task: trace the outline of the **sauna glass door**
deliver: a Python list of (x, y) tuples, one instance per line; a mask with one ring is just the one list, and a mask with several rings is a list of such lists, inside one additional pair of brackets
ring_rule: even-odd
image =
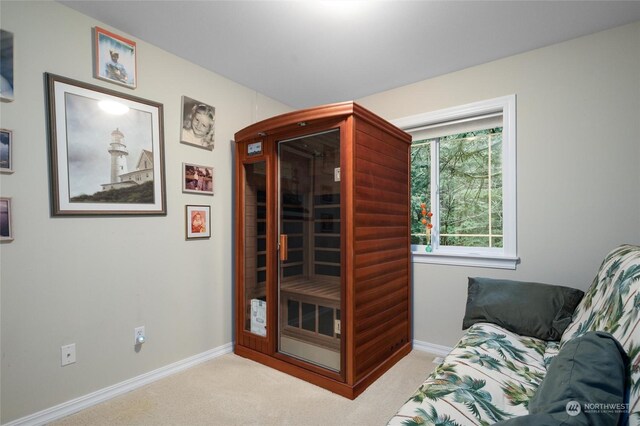
[(279, 308), (278, 351), (337, 372), (341, 370), (340, 341), (341, 269), (340, 204), (340, 135), (339, 129), (278, 142), (279, 216), (279, 275), (278, 290)]

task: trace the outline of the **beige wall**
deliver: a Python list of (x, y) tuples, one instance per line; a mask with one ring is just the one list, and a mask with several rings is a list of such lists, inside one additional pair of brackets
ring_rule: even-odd
[[(15, 242), (0, 245), (1, 267), (1, 423), (5, 423), (226, 344), (232, 341), (232, 163), (231, 142), (234, 132), (258, 120), (290, 110), (285, 106), (137, 39), (139, 88), (132, 90), (92, 78), (92, 27), (105, 25), (54, 2), (1, 2), (1, 28), (15, 33), (15, 102), (0, 104), (0, 126), (14, 130), (14, 174), (0, 176), (1, 196), (13, 196)], [(164, 104), (167, 217), (50, 218), (50, 209), (45, 96), (43, 86), (43, 72), (51, 72)], [(212, 152), (179, 143), (181, 95), (193, 97), (216, 107), (216, 146)], [(215, 197), (181, 193), (181, 163), (186, 161), (215, 167)], [(212, 239), (185, 241), (185, 204), (209, 204), (212, 210)], [(60, 345), (77, 344), (77, 363), (60, 368)], [(133, 329), (145, 324), (148, 340), (137, 354), (133, 348)]]
[(389, 120), (510, 94), (517, 94), (517, 195), (518, 251), (521, 261), (515, 271), (420, 264), (414, 264), (414, 336), (416, 340), (452, 347), (461, 335), (461, 322), (464, 314), (468, 276), (484, 276), (554, 283), (584, 289), (589, 286), (606, 252), (622, 243), (640, 243), (640, 23), (636, 23), (489, 63), (360, 99), (359, 103)]
[[(287, 111), (287, 107), (138, 40), (139, 87), (133, 91), (92, 78), (91, 27), (104, 25), (54, 2), (2, 2), (0, 27), (15, 34), (16, 101), (0, 105), (0, 126), (14, 130), (14, 175), (0, 175), (0, 194), (13, 197), (15, 242), (0, 245), (1, 371), (1, 420), (2, 424), (229, 343), (232, 339), (232, 167), (231, 140), (235, 131), (258, 120)], [(363, 105), (390, 119), (513, 93), (518, 95), (518, 247), (522, 262), (515, 271), (424, 265), (414, 267), (415, 339), (452, 346), (459, 336), (466, 295), (466, 276), (478, 275), (537, 280), (587, 288), (605, 251), (624, 241), (640, 244), (640, 142), (640, 51), (640, 24), (631, 25), (440, 77), (359, 100)], [(44, 72), (50, 72), (164, 103), (165, 112), (166, 175), (168, 214), (164, 217), (51, 218), (49, 214), (49, 188)], [(217, 107), (216, 147), (213, 153), (179, 143), (180, 99), (185, 94)], [(210, 197), (180, 193), (182, 161), (214, 165), (216, 172), (216, 196)], [(212, 207), (212, 239), (204, 241), (184, 241), (184, 205), (209, 203)], [(77, 364), (60, 368), (60, 345), (77, 344)], [(132, 345), (133, 328), (145, 324), (149, 340), (137, 354)]]

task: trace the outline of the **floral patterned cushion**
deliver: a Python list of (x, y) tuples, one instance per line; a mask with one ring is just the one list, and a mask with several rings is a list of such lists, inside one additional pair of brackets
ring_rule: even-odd
[(427, 379), (410, 399), (390, 421), (388, 425), (419, 425), (423, 424), (462, 425), (479, 425), (490, 424), (509, 418), (528, 414), (527, 403), (544, 377), (546, 370), (545, 357), (546, 342), (535, 338), (521, 336), (490, 323), (477, 323), (470, 328), (452, 351)]
[(612, 334), (620, 343), (628, 355), (630, 362), (630, 380), (629, 399), (630, 425), (640, 425), (640, 246), (622, 245), (609, 253), (604, 260), (595, 279), (574, 313), (572, 322), (563, 334), (560, 344), (562, 346), (568, 341), (589, 331), (604, 331)]

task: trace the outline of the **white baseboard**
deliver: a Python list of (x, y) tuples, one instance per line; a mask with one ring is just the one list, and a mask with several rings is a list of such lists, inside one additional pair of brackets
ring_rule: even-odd
[(108, 387), (27, 416), (26, 416), (1, 426), (30, 426), (43, 425), (67, 416), (133, 390), (207, 361), (232, 352), (234, 344), (228, 343), (219, 347), (168, 365)]
[(443, 357), (449, 354), (453, 348), (432, 343), (415, 340), (413, 340), (413, 347), (414, 349), (426, 352)]

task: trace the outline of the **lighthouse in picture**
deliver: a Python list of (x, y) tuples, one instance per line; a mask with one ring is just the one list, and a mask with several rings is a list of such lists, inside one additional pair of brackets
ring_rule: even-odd
[(128, 172), (127, 165), (127, 159), (128, 153), (126, 146), (123, 142), (124, 135), (117, 127), (111, 134), (111, 142), (108, 151), (111, 155), (111, 183), (114, 184), (120, 182), (121, 180), (120, 176)]
[[(111, 175), (109, 183), (101, 184), (103, 190), (121, 189), (136, 186), (153, 180), (153, 155), (152, 151), (142, 149), (134, 170), (130, 172), (128, 171), (127, 160), (129, 153), (123, 140), (125, 135), (117, 128), (111, 132), (111, 140), (108, 151), (111, 156)], [(134, 151), (136, 145), (134, 139)]]

